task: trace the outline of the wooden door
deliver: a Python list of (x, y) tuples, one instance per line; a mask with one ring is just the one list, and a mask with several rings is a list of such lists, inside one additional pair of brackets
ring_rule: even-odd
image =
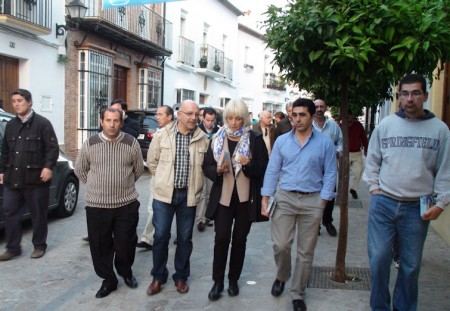
[(113, 100), (118, 99), (123, 99), (126, 103), (127, 101), (127, 73), (128, 69), (124, 67), (118, 65), (114, 65), (114, 75), (113, 96)]
[(18, 60), (16, 59), (0, 55), (0, 108), (8, 112), (15, 113), (11, 105), (10, 97), (13, 91), (18, 88), (19, 81)]

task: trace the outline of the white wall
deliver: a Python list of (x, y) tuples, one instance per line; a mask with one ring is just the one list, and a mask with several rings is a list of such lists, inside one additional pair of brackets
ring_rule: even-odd
[[(51, 34), (38, 37), (4, 27), (0, 27), (0, 54), (13, 58), (19, 59), (19, 87), (27, 89), (32, 93), (33, 99), (33, 109), (38, 113), (49, 119), (53, 125), (60, 145), (64, 143), (64, 95), (65, 81), (64, 77), (65, 65), (57, 62), (57, 57), (59, 45), (64, 44), (63, 39), (57, 40), (55, 37), (54, 28)], [(52, 28), (56, 22), (61, 23), (64, 21), (64, 1), (53, 1)], [(43, 108), (43, 98), (48, 99), (52, 104)]]

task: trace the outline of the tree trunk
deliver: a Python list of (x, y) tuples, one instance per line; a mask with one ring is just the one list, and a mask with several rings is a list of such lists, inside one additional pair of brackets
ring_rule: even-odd
[(337, 282), (344, 283), (346, 279), (345, 264), (348, 230), (348, 204), (349, 182), (349, 149), (348, 126), (348, 119), (347, 115), (348, 109), (348, 84), (343, 82), (341, 93), (340, 113), (342, 122), (343, 146), (343, 153), (339, 162), (339, 174), (340, 222), (338, 244), (336, 257), (335, 274), (330, 278)]

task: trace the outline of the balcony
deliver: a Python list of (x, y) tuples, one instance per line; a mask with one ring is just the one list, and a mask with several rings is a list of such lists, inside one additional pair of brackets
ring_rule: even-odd
[(214, 78), (224, 78), (225, 74), (224, 73), (224, 52), (212, 46), (207, 44), (203, 44), (200, 48), (200, 56), (198, 62), (200, 68), (196, 67), (196, 71), (207, 76)]
[(13, 28), (21, 30), (36, 35), (47, 35), (51, 33), (52, 17), (52, 0), (0, 0), (0, 25), (4, 25)]
[(88, 7), (88, 11), (84, 19), (79, 26), (81, 30), (85, 30), (88, 33), (93, 32), (118, 44), (122, 44), (132, 49), (154, 56), (168, 56), (172, 55), (170, 43), (171, 43), (172, 24), (164, 18), (147, 7), (143, 5), (139, 5), (106, 9), (101, 9), (101, 1), (97, 0), (86, 0), (84, 4)]
[(263, 84), (263, 88), (273, 90), (282, 91), (286, 91), (286, 82), (282, 79), (273, 73), (265, 73), (264, 75)]
[(177, 67), (184, 70), (189, 71), (194, 71), (195, 49), (195, 42), (184, 37), (180, 36), (178, 41), (178, 45), (179, 47), (178, 52)]

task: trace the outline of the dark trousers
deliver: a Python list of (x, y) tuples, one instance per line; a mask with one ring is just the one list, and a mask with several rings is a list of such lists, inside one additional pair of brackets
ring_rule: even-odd
[(228, 251), (231, 239), (231, 247), (228, 280), (237, 281), (240, 277), (244, 262), (246, 247), (247, 236), (250, 231), (251, 225), (249, 218), (248, 202), (240, 203), (235, 187), (229, 207), (219, 205), (217, 209), (214, 221), (215, 229), (215, 240), (213, 266), (213, 280), (217, 282), (223, 282), (228, 255)]
[(33, 231), (33, 235), (32, 242), (35, 249), (46, 250), (47, 246), (46, 241), (48, 232), (47, 219), (47, 215), (49, 200), (49, 183), (35, 188), (20, 189), (14, 189), (4, 186), (4, 194), (3, 202), (5, 217), (5, 235), (7, 243), (6, 247), (8, 251), (16, 254), (21, 252), (21, 244), (22, 232), (21, 224), (23, 212), (25, 207), (30, 211)]
[(118, 281), (113, 269), (113, 260), (118, 274), (123, 277), (132, 277), (132, 272), (131, 268), (134, 262), (137, 240), (136, 230), (139, 218), (139, 208), (140, 204), (137, 200), (129, 204), (118, 208), (104, 208), (86, 207), (86, 213), (90, 250), (95, 272), (100, 278), (104, 279), (103, 285), (114, 289), (117, 285)]
[[(333, 200), (328, 201), (324, 209), (324, 211), (322, 219), (322, 223), (323, 225), (330, 224), (332, 223), (333, 219), (332, 215), (335, 203), (335, 198), (331, 199)], [(336, 187), (335, 185), (334, 191), (336, 192)]]

